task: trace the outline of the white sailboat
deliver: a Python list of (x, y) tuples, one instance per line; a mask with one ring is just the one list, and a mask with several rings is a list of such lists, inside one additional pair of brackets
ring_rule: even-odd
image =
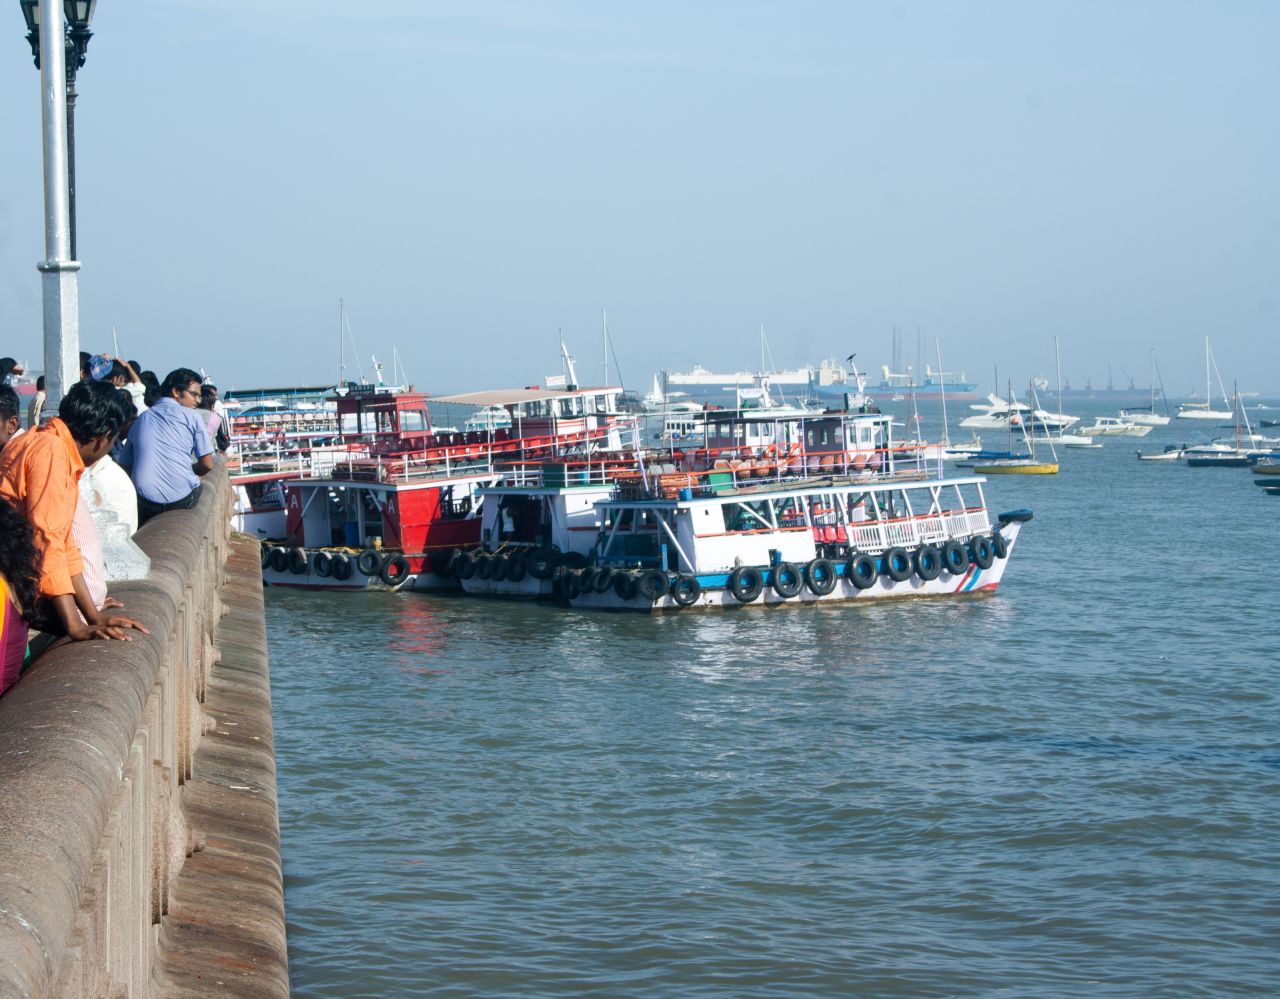
[[(1234, 414), (1232, 410), (1213, 410), (1210, 389), (1210, 369), (1217, 371), (1210, 349), (1209, 339), (1206, 335), (1205, 342), (1206, 374), (1206, 384), (1205, 401), (1201, 403), (1182, 403), (1176, 415), (1178, 419), (1212, 420), (1218, 422), (1233, 419)], [(1218, 374), (1218, 380), (1224, 403), (1230, 405), (1221, 382), (1220, 372)]]
[[(1120, 418), (1141, 426), (1166, 426), (1172, 421), (1168, 411), (1168, 402), (1157, 366), (1154, 349), (1151, 349), (1151, 358), (1152, 377), (1151, 384), (1151, 397), (1149, 407), (1133, 407), (1121, 409), (1118, 414)], [(1157, 379), (1160, 383), (1160, 394), (1163, 401), (1165, 410), (1164, 414), (1156, 412), (1156, 391)]]
[(952, 443), (949, 436), (949, 422), (946, 403), (945, 371), (941, 362), (939, 341), (935, 338), (935, 351), (939, 367), (938, 375), (942, 406), (943, 431), (940, 445), (942, 459), (956, 459), (970, 456), (983, 450), (983, 444), (977, 432), (973, 432), (969, 442)]
[(1078, 448), (1090, 448), (1095, 447), (1092, 437), (1087, 432), (1081, 433), (1067, 433), (1066, 429), (1070, 425), (1065, 422), (1065, 417), (1063, 413), (1061, 368), (1060, 359), (1060, 344), (1057, 336), (1055, 336), (1055, 362), (1057, 382), (1059, 427), (1057, 433), (1047, 432), (1047, 436), (1054, 442), (1067, 446)]

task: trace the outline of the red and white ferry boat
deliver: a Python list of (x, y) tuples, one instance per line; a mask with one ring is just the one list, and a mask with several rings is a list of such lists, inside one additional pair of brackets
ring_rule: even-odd
[(311, 589), (455, 589), (458, 584), (444, 560), (451, 552), (476, 548), (481, 541), (482, 489), (540, 463), (598, 462), (633, 445), (637, 435), (634, 419), (619, 412), (620, 387), (533, 387), (433, 397), (433, 402), (472, 406), (491, 415), (499, 407), (509, 415), (510, 427), (486, 417), (483, 430), (433, 431), (424, 393), (351, 392), (337, 399), (338, 439), (333, 446), (321, 451), (316, 467), (278, 481), (284, 499), (284, 526), (278, 543), (265, 543), (262, 554), (265, 583)]

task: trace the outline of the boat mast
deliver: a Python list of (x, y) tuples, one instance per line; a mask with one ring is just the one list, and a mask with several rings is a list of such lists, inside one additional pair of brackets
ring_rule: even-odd
[(609, 383), (608, 372), (608, 359), (609, 343), (607, 325), (607, 310), (602, 308), (603, 370), (603, 376), (602, 387), (607, 387)]
[(343, 299), (340, 299), (339, 338), (339, 372), (338, 387), (345, 387), (345, 363), (344, 340), (344, 326), (345, 304)]
[(1055, 335), (1054, 339), (1055, 343), (1055, 357), (1058, 399), (1059, 403), (1059, 417), (1061, 422), (1063, 415), (1062, 387), (1059, 338)]
[(940, 346), (937, 338), (935, 338), (935, 351), (939, 369), (938, 373), (942, 407), (943, 428), (942, 441), (944, 448), (950, 445), (949, 434), (949, 427), (946, 404), (945, 387), (945, 374), (940, 355)]

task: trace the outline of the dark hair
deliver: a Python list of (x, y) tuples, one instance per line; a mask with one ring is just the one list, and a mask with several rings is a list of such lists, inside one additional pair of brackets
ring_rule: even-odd
[(19, 400), (16, 392), (10, 385), (0, 385), (0, 422), (18, 415), (19, 411)]
[(117, 360), (113, 360), (111, 369), (103, 379), (109, 381), (114, 378), (121, 377), (128, 379), (129, 373), (124, 364)]
[(131, 359), (129, 359), (128, 363), (133, 369), (136, 372), (140, 375), (143, 369), (139, 361)]
[(91, 355), (85, 351), (79, 351), (80, 373), (82, 379), (88, 377), (90, 370)]
[(129, 416), (118, 432), (118, 440), (124, 440), (130, 428), (137, 417), (138, 413), (131, 394), (125, 388), (118, 388), (117, 392)]
[(36, 387), (37, 391), (45, 391), (46, 386), (45, 375), (38, 376), (36, 382)]
[(161, 397), (170, 397), (175, 389), (185, 389), (193, 382), (200, 383), (202, 379), (199, 373), (191, 369), (185, 368), (178, 368), (168, 374), (160, 386)]
[(133, 407), (127, 406), (122, 400), (122, 392), (108, 382), (80, 382), (71, 388), (62, 400), (58, 414), (75, 440), (83, 445), (103, 435), (117, 435), (128, 420)]
[(32, 528), (24, 516), (6, 501), (0, 498), (0, 571), (12, 589), (25, 615), (29, 614), (36, 600), (40, 566)]
[(216, 399), (216, 388), (209, 385), (203, 385), (201, 388), (201, 395), (198, 408), (206, 410), (212, 410)]
[(148, 407), (153, 406), (160, 397), (161, 393), (160, 384), (158, 379), (154, 372), (150, 370), (146, 370), (139, 373), (139, 377), (145, 387), (144, 398), (144, 404)]

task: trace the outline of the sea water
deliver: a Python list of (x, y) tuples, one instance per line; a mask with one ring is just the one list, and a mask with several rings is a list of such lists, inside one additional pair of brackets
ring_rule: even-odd
[(1033, 508), (997, 596), (648, 617), (412, 594), (320, 594), (267, 590), (291, 973), (298, 996), (1218, 996), (1280, 993), (1280, 752), (1273, 635), (1280, 605), (1274, 585), (1280, 501), (1252, 485), (1248, 472), (1137, 462), (1133, 452), (1201, 438), (1206, 430), (1176, 423), (1141, 440), (1110, 439), (1102, 451), (1062, 451), (1059, 477), (992, 477), (986, 489), (991, 509)]

